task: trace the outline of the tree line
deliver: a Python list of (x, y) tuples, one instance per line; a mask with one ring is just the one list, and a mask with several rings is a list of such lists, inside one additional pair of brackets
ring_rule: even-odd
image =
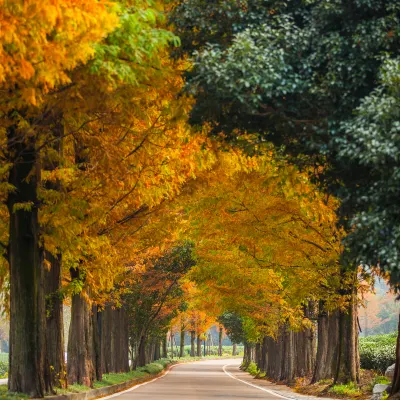
[[(369, 289), (372, 274), (385, 274), (396, 290), (398, 249), (397, 166), (399, 71), (398, 48), (399, 2), (362, 0), (346, 2), (310, 1), (306, 3), (256, 0), (207, 2), (202, 0), (164, 1), (28, 1), (0, 2), (0, 197), (0, 229), (2, 301), (10, 319), (9, 390), (39, 397), (71, 382), (90, 386), (105, 373), (125, 371), (142, 365), (167, 354), (167, 331), (191, 332), (191, 355), (199, 354), (201, 336), (214, 322), (223, 325), (235, 344), (245, 343), (244, 364), (254, 361), (271, 378), (290, 381), (299, 376), (313, 375), (313, 381), (334, 377), (335, 382), (359, 381), (357, 309), (360, 295)], [(67, 359), (65, 366), (62, 305), (72, 305)], [(400, 388), (399, 368), (392, 389), (395, 394)]]

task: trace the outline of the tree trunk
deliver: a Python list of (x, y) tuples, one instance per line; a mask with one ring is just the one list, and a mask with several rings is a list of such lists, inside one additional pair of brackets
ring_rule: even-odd
[[(93, 329), (89, 306), (83, 297), (79, 294), (72, 295), (71, 322), (69, 331), (68, 350), (68, 356), (67, 371), (68, 383), (73, 384), (78, 383), (92, 388), (95, 377), (95, 370), (93, 364)], [(70, 269), (71, 279), (79, 279), (79, 270)]]
[(357, 319), (358, 312), (357, 295), (355, 287), (352, 291), (349, 305), (346, 311), (339, 311), (339, 346), (337, 367), (334, 379), (334, 383), (343, 383), (354, 382), (359, 383), (360, 379), (360, 371), (358, 347), (358, 339), (359, 335)]
[(181, 327), (180, 336), (180, 352), (179, 356), (180, 358), (184, 357), (184, 353), (185, 339), (185, 331), (183, 326)]
[(174, 352), (173, 341), (174, 337), (172, 331), (171, 332), (170, 338), (171, 342), (171, 357), (173, 360), (174, 356)]
[[(314, 331), (313, 327), (308, 328), (302, 330), (304, 331), (296, 332), (294, 333), (295, 359), (295, 377), (301, 377), (310, 376), (313, 372), (314, 367), (315, 363), (316, 353), (316, 343)], [(311, 304), (304, 306), (304, 316), (309, 319), (312, 318), (312, 314), (314, 314), (314, 308), (313, 303), (309, 303)]]
[(46, 345), (48, 358), (50, 366), (52, 384), (56, 387), (65, 388), (67, 384), (64, 351), (64, 335), (63, 312), (63, 300), (60, 292), (61, 284), (61, 266), (62, 264), (61, 255), (55, 256), (46, 252), (46, 257), (51, 265), (50, 270), (45, 270), (45, 285), (46, 307)]
[(244, 343), (244, 354), (242, 366), (241, 365), (242, 369), (247, 369), (247, 368), (250, 364), (250, 363), (254, 362), (254, 354), (253, 350), (254, 348), (253, 344), (247, 343), (248, 342)]
[[(46, 391), (51, 390), (50, 372), (46, 352), (46, 334), (43, 257), (39, 242), (38, 204), (37, 189), (40, 178), (40, 172), (37, 162), (34, 136), (28, 137), (13, 125), (7, 128), (8, 149), (10, 161), (12, 165), (9, 175), (9, 182), (15, 189), (8, 194), (7, 205), (9, 212), (9, 242), (8, 253), (10, 280), (10, 342), (8, 387), (11, 392), (21, 392), (33, 397), (43, 397)], [(17, 207), (24, 204), (25, 208)]]
[(287, 325), (283, 328), (282, 341), (283, 349), (282, 353), (281, 362), (282, 363), (281, 368), (281, 375), (279, 380), (284, 381), (290, 384), (294, 381), (295, 375), (295, 353), (294, 336), (294, 332), (290, 330)]
[(129, 372), (129, 324), (127, 312), (125, 308), (121, 306), (120, 310), (121, 332), (120, 340), (121, 354), (121, 372)]
[(93, 360), (92, 360), (94, 368), (95, 374), (95, 378), (98, 382), (102, 380), (102, 366), (101, 343), (102, 313), (98, 312), (98, 308), (95, 304), (92, 307), (92, 316), (93, 338)]
[(337, 357), (339, 350), (339, 311), (325, 311), (323, 302), (320, 302), (319, 306), (318, 325), (318, 340), (316, 360), (313, 376), (311, 383), (316, 383), (321, 380), (329, 379), (333, 378), (337, 369)]
[(258, 367), (261, 372), (266, 372), (267, 365), (268, 347), (268, 337), (264, 337), (261, 345), (260, 354), (260, 358), (258, 362)]
[(137, 360), (136, 366), (139, 367), (145, 366), (146, 364), (146, 340), (145, 336), (141, 336), (138, 349)]
[(190, 331), (191, 339), (191, 350), (190, 355), (191, 357), (195, 357), (195, 345), (196, 335), (195, 331)]
[(282, 370), (283, 348), (283, 336), (282, 332), (284, 328), (281, 327), (279, 336), (278, 336), (276, 342), (273, 338), (268, 337), (265, 343), (267, 355), (266, 356), (266, 360), (264, 361), (266, 368), (265, 372), (268, 377), (276, 381), (280, 381), (282, 374)]
[(223, 328), (221, 325), (219, 328), (219, 334), (218, 351), (218, 356), (222, 356), (222, 346), (223, 332)]
[(399, 396), (400, 390), (400, 313), (399, 315), (398, 334), (396, 348), (396, 361), (394, 375), (392, 380), (391, 391), (391, 395), (397, 395), (393, 398), (400, 398), (400, 394)]
[(168, 355), (167, 342), (168, 340), (166, 335), (164, 335), (162, 342), (162, 357), (166, 359), (167, 357), (168, 359)]
[(156, 361), (161, 359), (160, 345), (160, 341), (159, 338), (155, 338), (155, 345), (154, 356), (154, 360)]
[(113, 324), (112, 317), (112, 309), (110, 305), (106, 305), (102, 311), (101, 326), (101, 358), (102, 372), (107, 374), (113, 372), (113, 363), (114, 359), (112, 351), (112, 328)]
[(232, 345), (232, 356), (236, 356), (237, 354), (237, 345), (238, 344), (234, 343)]
[[(63, 297), (61, 293), (62, 265), (62, 259), (61, 252), (55, 255), (45, 251), (45, 257), (50, 265), (50, 269), (45, 269), (44, 273), (45, 285), (46, 313), (46, 349), (50, 367), (51, 381), (53, 386), (64, 388), (67, 386), (67, 382), (65, 362), (63, 307)], [(60, 166), (60, 161), (62, 156), (64, 128), (61, 115), (56, 113), (52, 116), (55, 122), (52, 129), (55, 139), (50, 147), (59, 154), (60, 159), (45, 157), (42, 163), (42, 167), (48, 171), (53, 171)], [(46, 181), (45, 186), (46, 190), (61, 191), (61, 183), (58, 180), (54, 181)]]
[(255, 350), (255, 361), (258, 367), (261, 365), (261, 353), (262, 355), (261, 348), (261, 343), (256, 343)]
[(197, 357), (201, 357), (201, 339), (200, 335), (197, 335)]

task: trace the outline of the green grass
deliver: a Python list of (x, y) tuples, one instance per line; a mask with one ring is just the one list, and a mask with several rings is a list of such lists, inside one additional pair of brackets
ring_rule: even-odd
[(341, 396), (346, 396), (346, 398), (352, 397), (352, 398), (361, 396), (362, 392), (361, 391), (357, 385), (353, 383), (349, 383), (349, 384), (336, 385), (332, 386), (329, 390), (329, 394), (330, 393)]
[[(167, 359), (163, 359), (139, 368), (137, 370), (124, 373), (117, 373), (103, 374), (103, 378), (102, 381), (96, 381), (93, 385), (95, 389), (113, 385), (129, 381), (135, 379), (142, 378), (147, 376), (156, 375), (164, 370), (167, 365), (171, 363), (171, 360)], [(75, 385), (69, 385), (67, 389), (57, 389), (57, 394), (78, 393), (87, 391), (92, 389), (88, 387), (83, 385), (73, 384)]]
[(23, 399), (28, 399), (28, 396), (24, 394), (18, 393), (10, 393), (9, 394), (7, 385), (0, 385), (0, 399), (10, 399), (14, 400)]

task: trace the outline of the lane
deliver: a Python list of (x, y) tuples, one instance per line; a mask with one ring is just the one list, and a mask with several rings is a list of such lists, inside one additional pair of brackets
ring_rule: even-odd
[(134, 388), (127, 392), (116, 395), (110, 396), (104, 399), (112, 398), (116, 400), (153, 400), (162, 399), (168, 400), (183, 399), (187, 400), (224, 399), (231, 399), (240, 400), (253, 399), (274, 400), (281, 399), (286, 397), (270, 393), (264, 390), (236, 379), (232, 371), (237, 369), (241, 360), (237, 359), (230, 360), (211, 360), (187, 364), (178, 365), (170, 370), (168, 374), (154, 381)]

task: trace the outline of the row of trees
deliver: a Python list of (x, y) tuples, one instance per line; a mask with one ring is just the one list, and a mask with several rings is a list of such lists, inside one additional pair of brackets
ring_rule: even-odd
[[(4, 304), (10, 316), (10, 353), (9, 390), (40, 398), (55, 387), (77, 382), (90, 386), (105, 373), (127, 371), (131, 358), (133, 369), (166, 354), (166, 334), (174, 327), (191, 333), (191, 353), (199, 352), (201, 335), (217, 320), (231, 332), (233, 343), (246, 343), (245, 363), (252, 359), (271, 377), (288, 380), (313, 372), (315, 380), (333, 377), (340, 382), (358, 381), (357, 294), (362, 286), (357, 268), (362, 256), (392, 273), (398, 243), (386, 240), (397, 232), (397, 213), (390, 199), (397, 198), (396, 147), (391, 144), (397, 137), (398, 60), (393, 55), (398, 45), (398, 4), (393, 2), (353, 1), (351, 7), (330, 2), (220, 1), (187, 0), (174, 3), (159, 1), (34, 1), (0, 2), (0, 174), (1, 272)], [(65, 368), (62, 303), (72, 305), (67, 360)], [(318, 349), (315, 354), (313, 320), (318, 320)], [(188, 114), (202, 126), (191, 127), (186, 119)], [(377, 130), (382, 137), (377, 148), (372, 136)], [(187, 84), (184, 92), (183, 74), (190, 68)]]
[[(336, 295), (340, 306), (336, 312), (327, 303), (324, 297), (312, 299), (319, 305), (319, 345), (314, 376), (325, 376), (316, 370), (326, 367), (337, 381), (358, 381), (357, 329), (356, 318), (357, 271), (360, 264), (368, 274), (373, 266), (389, 274), (392, 286), (396, 291), (399, 283), (398, 268), (399, 240), (398, 184), (399, 96), (399, 2), (361, 0), (332, 2), (327, 0), (300, 2), (294, 1), (256, 0), (207, 2), (203, 0), (182, 0), (174, 9), (171, 19), (183, 45), (174, 53), (177, 57), (189, 55), (195, 64), (187, 76), (187, 90), (196, 98), (191, 114), (191, 123), (210, 126), (209, 135), (221, 141), (243, 149), (249, 154), (266, 153), (259, 147), (267, 141), (279, 148), (329, 196), (333, 194), (341, 200), (335, 208), (344, 239), (338, 260)], [(294, 351), (298, 352), (298, 334), (287, 333), (287, 322), (283, 322), (274, 336), (279, 342), (264, 341), (262, 333), (256, 341), (272, 358), (259, 357), (259, 365), (274, 377), (292, 378), (293, 371), (301, 370), (292, 363), (291, 371), (280, 369), (272, 371), (269, 359), (287, 367)], [(400, 368), (396, 368), (392, 389), (393, 394), (400, 390)], [(328, 345), (335, 346), (326, 352), (324, 331), (328, 333)], [(329, 278), (320, 286), (324, 289), (331, 286)], [(307, 358), (307, 346), (301, 345), (303, 355)], [(329, 271), (323, 267), (324, 277), (329, 277)], [(304, 297), (302, 307), (308, 306)]]

